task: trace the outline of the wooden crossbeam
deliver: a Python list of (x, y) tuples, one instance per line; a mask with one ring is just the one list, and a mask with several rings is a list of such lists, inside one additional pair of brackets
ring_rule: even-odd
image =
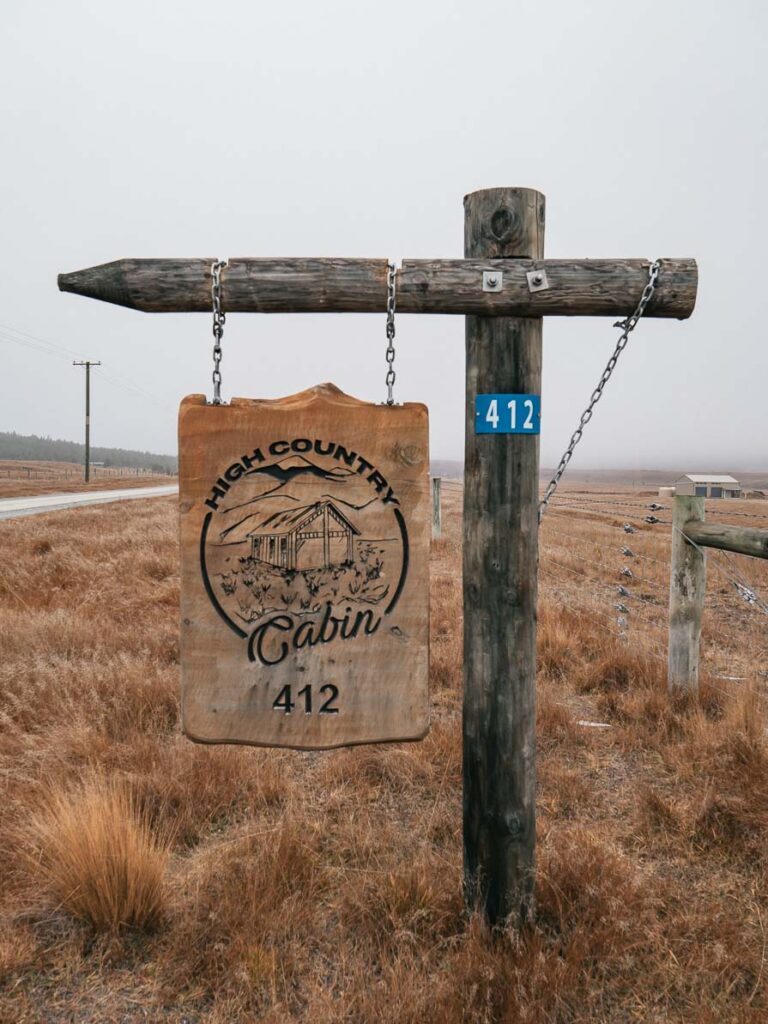
[[(624, 316), (635, 307), (648, 277), (649, 260), (637, 259), (553, 260), (521, 258), (405, 260), (397, 273), (397, 312), (430, 313), (493, 316)], [(383, 313), (386, 308), (386, 259), (309, 259), (235, 258), (222, 273), (222, 304), (225, 312), (262, 312), (267, 313), (354, 312)], [(58, 276), (60, 290), (148, 312), (207, 312), (211, 310), (211, 266), (215, 258), (199, 259), (125, 259)], [(664, 259), (654, 296), (644, 316), (685, 319), (691, 315), (696, 301), (698, 270), (694, 259)], [(498, 274), (498, 291), (483, 290), (483, 272)], [(527, 276), (530, 272), (544, 272), (547, 287), (532, 288)]]
[(686, 523), (683, 529), (684, 536), (700, 547), (710, 547), (761, 558), (768, 559), (768, 530), (748, 527), (692, 521)]

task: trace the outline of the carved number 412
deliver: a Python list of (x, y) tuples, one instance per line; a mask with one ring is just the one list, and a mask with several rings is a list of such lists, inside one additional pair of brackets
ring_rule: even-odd
[[(281, 711), (285, 714), (290, 714), (303, 698), (303, 709), (306, 714), (313, 714), (312, 684), (305, 686), (298, 691), (296, 702), (292, 698), (292, 688), (289, 684), (282, 687), (272, 705), (273, 710)], [(337, 687), (332, 684), (325, 684), (319, 688), (320, 695), (325, 698), (316, 711), (320, 714), (336, 714), (340, 711), (335, 705), (339, 692)]]

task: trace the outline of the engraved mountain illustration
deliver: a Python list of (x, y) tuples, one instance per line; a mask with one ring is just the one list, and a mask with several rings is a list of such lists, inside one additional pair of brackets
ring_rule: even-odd
[[(266, 478), (277, 481), (276, 485), (261, 493), (225, 506), (222, 511), (227, 515), (269, 497), (300, 477), (313, 477), (327, 481), (342, 481), (357, 474), (349, 467), (334, 467), (327, 469), (318, 465), (299, 454), (293, 454), (275, 462), (262, 466), (254, 466), (243, 475), (243, 479)], [(220, 530), (222, 539), (242, 523), (245, 519), (239, 519)], [(242, 487), (236, 493), (241, 494)], [(289, 500), (297, 500), (291, 496)]]
[(354, 608), (382, 607), (395, 590), (402, 566), (402, 544), (391, 506), (387, 508), (366, 479), (349, 466), (334, 464), (323, 466), (296, 452), (270, 463), (251, 466), (231, 487), (217, 511), (206, 546), (206, 560), (217, 599), (234, 621), (250, 627), (275, 614), (295, 616), (297, 621), (324, 615), (352, 616)]

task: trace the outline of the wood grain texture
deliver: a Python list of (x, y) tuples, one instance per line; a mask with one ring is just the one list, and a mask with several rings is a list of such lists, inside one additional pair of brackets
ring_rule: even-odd
[(209, 743), (243, 743), (313, 749), (423, 737), (428, 727), (428, 570), (430, 511), (427, 410), (419, 403), (390, 407), (357, 401), (329, 384), (278, 400), (233, 399), (231, 405), (209, 406), (199, 394), (183, 400), (179, 418), (182, 607), (181, 649), (183, 729), (190, 738)]
[[(543, 260), (539, 258), (507, 258), (498, 254), (511, 250), (495, 239), (488, 257), (448, 260), (405, 260), (397, 275), (397, 309), (402, 313), (476, 314), (486, 316), (624, 316), (635, 307), (647, 280), (649, 261), (641, 259), (591, 260)], [(222, 301), (225, 312), (384, 312), (386, 307), (386, 259), (281, 259), (233, 258), (222, 272)], [(60, 290), (150, 312), (208, 312), (211, 308), (211, 259), (126, 259), (58, 276)], [(666, 259), (663, 264), (655, 295), (646, 310), (645, 316), (686, 318), (694, 311), (697, 287), (697, 265), (693, 259)], [(484, 292), (481, 277), (486, 270), (502, 271), (504, 283), (500, 292)], [(547, 290), (530, 292), (526, 272), (545, 268), (549, 283)]]
[(701, 630), (706, 588), (706, 556), (683, 536), (705, 518), (704, 498), (677, 495), (673, 500), (673, 523), (671, 557), (669, 618), (668, 687), (670, 693), (697, 693), (699, 684), (699, 659)]
[[(475, 396), (484, 393), (541, 394), (542, 330), (541, 319), (468, 317), (466, 327), (466, 424), (463, 571), (464, 603), (464, 880), (468, 905), (480, 907), (491, 924), (520, 923), (531, 917), (535, 861), (535, 660), (538, 530), (538, 436), (477, 434), (475, 430)], [(495, 189), (474, 193), (465, 198), (465, 243), (467, 256), (490, 255), (508, 257), (524, 254), (540, 259), (543, 253), (544, 196), (528, 189)]]
[[(641, 259), (583, 260), (499, 259), (438, 260), (405, 260), (399, 279), (398, 308), (404, 312), (455, 313), (516, 316), (624, 316), (635, 308), (648, 278), (650, 261)], [(656, 291), (644, 315), (651, 317), (688, 318), (694, 310), (697, 288), (697, 267), (694, 259), (664, 260)], [(485, 270), (502, 271), (503, 283), (500, 292), (482, 292), (482, 275)], [(549, 287), (542, 291), (530, 291), (526, 274), (534, 270), (545, 270)]]
[[(221, 273), (222, 306), (225, 312), (349, 312), (379, 306), (385, 310), (387, 261), (371, 259), (270, 259), (232, 258)], [(148, 312), (211, 312), (211, 268), (215, 258), (202, 259), (123, 259), (72, 273), (59, 275), (58, 282), (62, 290)]]
[(715, 548), (760, 558), (768, 558), (768, 530), (755, 528), (711, 523), (687, 522), (684, 529), (685, 535), (697, 545)]

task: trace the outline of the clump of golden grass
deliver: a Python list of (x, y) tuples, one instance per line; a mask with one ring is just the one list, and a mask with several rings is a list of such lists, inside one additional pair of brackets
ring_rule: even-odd
[(170, 849), (170, 841), (158, 838), (125, 782), (109, 779), (97, 774), (75, 788), (51, 787), (44, 796), (41, 807), (30, 820), (28, 862), (33, 873), (61, 907), (96, 930), (115, 932), (125, 928), (150, 930), (158, 924), (164, 907), (163, 880)]

